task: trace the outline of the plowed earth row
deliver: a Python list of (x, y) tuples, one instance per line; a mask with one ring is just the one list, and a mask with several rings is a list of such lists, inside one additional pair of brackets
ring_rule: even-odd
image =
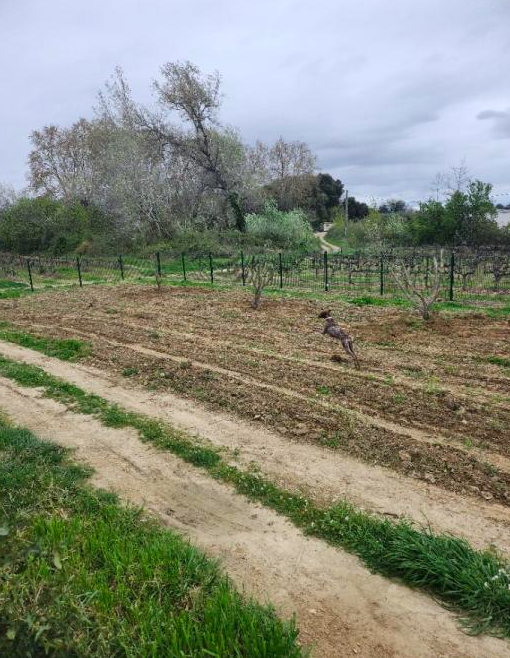
[(53, 294), (40, 295), (36, 306), (26, 300), (4, 303), (6, 318), (18, 325), (53, 336), (77, 336), (91, 340), (94, 349), (88, 363), (115, 373), (129, 373), (133, 381), (159, 391), (172, 391), (268, 427), (288, 439), (327, 447), (373, 465), (380, 465), (447, 490), (508, 506), (510, 497), (510, 380), (508, 369), (488, 362), (486, 358), (510, 354), (509, 323), (482, 315), (444, 317), (427, 326), (399, 310), (339, 305), (331, 311), (355, 336), (363, 367), (358, 373), (346, 360), (332, 363), (331, 356), (340, 349), (320, 335), (321, 323), (316, 317), (321, 307), (313, 301), (269, 299), (259, 312), (250, 310), (247, 296), (237, 292), (178, 289), (155, 290), (126, 286), (59, 293), (58, 308)]

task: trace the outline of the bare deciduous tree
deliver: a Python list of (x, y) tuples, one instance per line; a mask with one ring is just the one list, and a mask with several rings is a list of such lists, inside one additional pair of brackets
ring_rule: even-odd
[(281, 137), (271, 146), (266, 145), (259, 141), (249, 151), (248, 157), (254, 171), (259, 177), (260, 183), (267, 186), (269, 194), (274, 197), (280, 209), (289, 210), (299, 206), (310, 193), (315, 181), (314, 175), (316, 158), (306, 143), (298, 141), (286, 141)]
[(469, 184), (471, 179), (470, 173), (465, 161), (463, 158), (459, 165), (451, 167), (450, 174), (446, 176), (449, 192), (453, 193), (457, 191), (464, 192)]
[(271, 257), (253, 257), (252, 261), (249, 266), (247, 274), (247, 281), (252, 285), (254, 294), (251, 306), (255, 309), (259, 309), (262, 301), (262, 296), (264, 289), (275, 281), (277, 270), (275, 262)]
[(236, 131), (221, 126), (218, 119), (218, 113), (220, 106), (220, 77), (218, 73), (203, 75), (199, 69), (190, 62), (174, 62), (165, 64), (161, 70), (163, 81), (154, 83), (161, 107), (165, 110), (176, 111), (189, 130), (179, 130), (153, 118), (148, 123), (151, 129), (163, 140), (195, 163), (202, 171), (208, 187), (224, 194), (232, 209), (238, 230), (245, 230), (244, 215), (242, 204), (243, 173), (246, 169), (246, 160), (244, 147)]
[(90, 122), (84, 119), (80, 119), (69, 128), (60, 128), (54, 125), (46, 126), (40, 131), (36, 130), (31, 133), (31, 140), (33, 148), (29, 156), (30, 182), (33, 189), (49, 195), (58, 196), (68, 199), (89, 198), (92, 185), (92, 164), (90, 139), (92, 126)]
[(433, 257), (432, 262), (432, 270), (429, 274), (429, 287), (425, 288), (421, 286), (413, 275), (411, 267), (402, 261), (393, 262), (390, 266), (390, 272), (397, 285), (404, 295), (413, 305), (419, 312), (424, 320), (429, 320), (431, 317), (433, 305), (438, 301), (442, 284), (443, 266), (443, 250), (440, 250), (438, 254)]
[(499, 290), (501, 281), (505, 276), (510, 275), (510, 260), (507, 253), (501, 252), (494, 252), (491, 257), (491, 271), (493, 275), (494, 279), (494, 290)]
[(454, 272), (462, 278), (462, 290), (465, 291), (468, 289), (468, 280), (477, 270), (483, 259), (483, 254), (479, 249), (473, 248), (461, 247), (456, 252)]
[(448, 196), (456, 192), (465, 192), (471, 180), (470, 172), (466, 165), (465, 158), (456, 166), (451, 167), (448, 172), (437, 172), (431, 183), (431, 190), (436, 200), (439, 201), (441, 197)]

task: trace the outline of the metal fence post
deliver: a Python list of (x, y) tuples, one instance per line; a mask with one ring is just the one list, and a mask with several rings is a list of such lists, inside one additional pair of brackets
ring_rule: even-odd
[(329, 289), (328, 272), (328, 254), (326, 250), (324, 253), (324, 283), (326, 293)]
[(124, 265), (122, 255), (119, 255), (118, 260), (121, 275), (121, 279), (124, 280), (125, 276), (124, 275)]
[(280, 284), (280, 288), (283, 288), (283, 267), (282, 258), (282, 254), (280, 251), (279, 256), (279, 270)]
[(26, 262), (27, 262), (27, 266), (29, 281), (31, 290), (33, 293), (34, 289), (32, 275), (31, 268), (30, 259), (28, 258)]
[(215, 283), (214, 282), (214, 275), (213, 264), (212, 255), (213, 254), (209, 253), (209, 260), (210, 272), (210, 276), (211, 284)]
[(158, 252), (156, 252), (157, 274), (160, 278), (162, 273), (161, 264), (160, 253)]
[(241, 263), (242, 281), (242, 285), (245, 286), (246, 284), (246, 277), (244, 259), (244, 255), (242, 251), (241, 252)]
[(381, 251), (380, 260), (380, 296), (384, 295), (384, 256), (382, 252)]
[(81, 261), (79, 255), (76, 260), (77, 270), (78, 274), (79, 282), (80, 287), (83, 287), (82, 277), (81, 270)]
[(186, 281), (187, 281), (186, 267), (185, 262), (185, 256), (184, 252), (182, 252), (181, 257), (182, 262), (183, 280)]
[(453, 249), (451, 253), (450, 264), (450, 279), (449, 296), (449, 300), (453, 302), (454, 296), (454, 271), (455, 259), (454, 252)]

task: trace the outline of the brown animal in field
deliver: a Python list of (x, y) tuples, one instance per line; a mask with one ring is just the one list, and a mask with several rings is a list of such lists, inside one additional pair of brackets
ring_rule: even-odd
[(329, 309), (321, 312), (318, 317), (327, 320), (323, 332), (324, 335), (328, 335), (333, 338), (340, 341), (344, 350), (353, 360), (357, 369), (360, 368), (358, 359), (354, 351), (352, 337), (339, 326), (333, 318)]

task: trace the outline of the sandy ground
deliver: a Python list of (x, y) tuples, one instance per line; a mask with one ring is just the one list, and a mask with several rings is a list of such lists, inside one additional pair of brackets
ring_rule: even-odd
[[(237, 585), (259, 599), (272, 601), (283, 615), (297, 613), (304, 643), (315, 643), (315, 656), (346, 656), (442, 658), (497, 658), (509, 655), (509, 643), (488, 637), (472, 638), (462, 632), (456, 619), (428, 597), (368, 572), (355, 558), (320, 541), (306, 537), (275, 513), (248, 501), (167, 453), (158, 451), (140, 442), (134, 431), (105, 428), (93, 418), (68, 412), (62, 405), (43, 397), (40, 391), (22, 388), (0, 377), (0, 406), (12, 419), (40, 436), (77, 449), (77, 457), (95, 467), (94, 484), (117, 491), (124, 499), (144, 506), (159, 516), (164, 523), (185, 533), (196, 544), (220, 560)], [(340, 457), (329, 470), (323, 456), (315, 447), (291, 443), (273, 435), (256, 436), (252, 427), (212, 413), (173, 396), (154, 396), (142, 390), (125, 389), (91, 368), (64, 363), (16, 346), (0, 343), (0, 353), (42, 366), (47, 370), (126, 407), (172, 420), (221, 445), (241, 446), (243, 461), (253, 456), (272, 473), (293, 473), (305, 486), (313, 487), (314, 480), (332, 487), (336, 475), (341, 481), (354, 465)], [(356, 478), (341, 485), (378, 500), (384, 491), (390, 509), (400, 497), (408, 504), (410, 497), (407, 481), (398, 482), (399, 476), (375, 468), (372, 475), (354, 471)], [(455, 511), (461, 524), (463, 499), (452, 496), (450, 501), (435, 500), (438, 515), (446, 502)], [(418, 487), (412, 495), (420, 496), (424, 506), (434, 500), (434, 488)], [(470, 527), (485, 520), (481, 506), (478, 510), (465, 508), (465, 515), (477, 514), (476, 522), (468, 515)], [(504, 513), (492, 504), (486, 513)], [(497, 517), (484, 522), (495, 525), (490, 532), (495, 532)], [(376, 482), (382, 476), (393, 478), (393, 489), (389, 480)], [(486, 530), (480, 528), (480, 539)]]

